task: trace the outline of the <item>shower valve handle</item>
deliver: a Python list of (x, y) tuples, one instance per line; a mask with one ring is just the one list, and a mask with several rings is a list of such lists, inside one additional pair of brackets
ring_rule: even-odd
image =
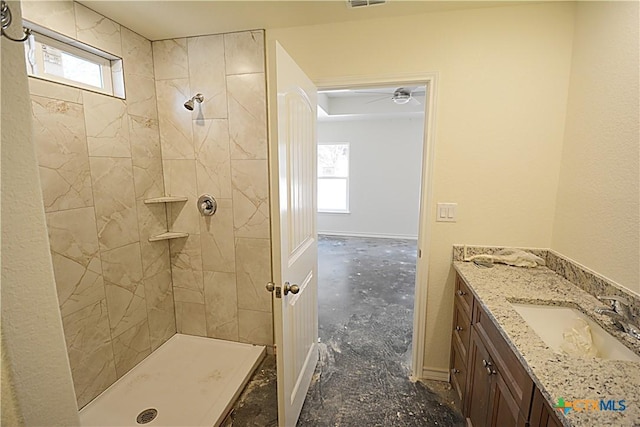
[(215, 199), (212, 195), (206, 194), (202, 194), (197, 201), (198, 209), (203, 216), (212, 216), (216, 212), (217, 208), (217, 203)]

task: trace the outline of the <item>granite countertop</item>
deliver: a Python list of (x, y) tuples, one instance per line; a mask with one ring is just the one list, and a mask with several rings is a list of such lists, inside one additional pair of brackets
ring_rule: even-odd
[(559, 305), (575, 308), (587, 314), (636, 353), (640, 355), (640, 343), (613, 328), (611, 321), (607, 316), (594, 313), (595, 308), (604, 305), (596, 298), (546, 267), (522, 268), (497, 264), (492, 268), (481, 268), (470, 262), (454, 261), (454, 268), (468, 283), (476, 299), (487, 312), (533, 379), (542, 394), (553, 407), (559, 398), (569, 401), (584, 399), (626, 400), (625, 411), (572, 411), (565, 415), (558, 410), (558, 416), (565, 426), (640, 426), (640, 363), (625, 361), (573, 357), (552, 351), (512, 307), (509, 301), (547, 305)]

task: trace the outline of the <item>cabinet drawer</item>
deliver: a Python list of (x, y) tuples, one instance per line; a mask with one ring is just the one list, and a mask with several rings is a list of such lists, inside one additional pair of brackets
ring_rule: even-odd
[(473, 323), (474, 327), (484, 342), (498, 371), (517, 402), (521, 412), (528, 419), (534, 386), (532, 381), (525, 369), (505, 340), (502, 336), (493, 322), (481, 307), (479, 303), (474, 308)]
[(471, 326), (470, 318), (457, 302), (454, 306), (454, 318), (452, 327), (453, 329), (452, 334), (453, 340), (459, 345), (462, 358), (466, 361), (468, 352), (470, 336)]
[(471, 317), (473, 304), (473, 295), (467, 285), (464, 281), (460, 276), (456, 274), (455, 297), (456, 304), (457, 304), (466, 312), (469, 317)]
[(467, 371), (466, 364), (466, 358), (463, 358), (457, 344), (453, 343), (452, 348), (450, 378), (451, 376), (451, 383), (461, 402), (463, 402), (464, 395), (466, 390), (466, 377)]

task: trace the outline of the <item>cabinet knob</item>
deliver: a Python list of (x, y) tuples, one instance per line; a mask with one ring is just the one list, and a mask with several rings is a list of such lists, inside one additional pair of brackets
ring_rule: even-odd
[(453, 371), (452, 372), (455, 374), (461, 373), (460, 372), (460, 370), (455, 368), (451, 370)]
[(455, 330), (459, 332), (462, 331), (463, 331), (463, 328), (461, 326), (457, 326), (456, 325)]
[(484, 359), (482, 359), (482, 363), (485, 368), (486, 368), (488, 375), (493, 375), (497, 373), (492, 367), (492, 362)]
[(463, 290), (458, 290), (457, 293), (457, 295), (462, 296), (466, 295), (466, 292), (462, 291)]

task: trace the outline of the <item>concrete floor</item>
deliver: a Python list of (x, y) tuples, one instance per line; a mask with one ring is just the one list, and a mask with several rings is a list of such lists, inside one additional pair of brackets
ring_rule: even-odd
[[(406, 240), (321, 236), (319, 240), (319, 318), (320, 356), (317, 368), (298, 422), (298, 427), (354, 426), (464, 426), (463, 417), (453, 404), (454, 395), (448, 384), (435, 382), (413, 383), (408, 379), (410, 371), (416, 253), (415, 241)], [(237, 403), (225, 426), (277, 426), (275, 363), (273, 356), (269, 355)]]

